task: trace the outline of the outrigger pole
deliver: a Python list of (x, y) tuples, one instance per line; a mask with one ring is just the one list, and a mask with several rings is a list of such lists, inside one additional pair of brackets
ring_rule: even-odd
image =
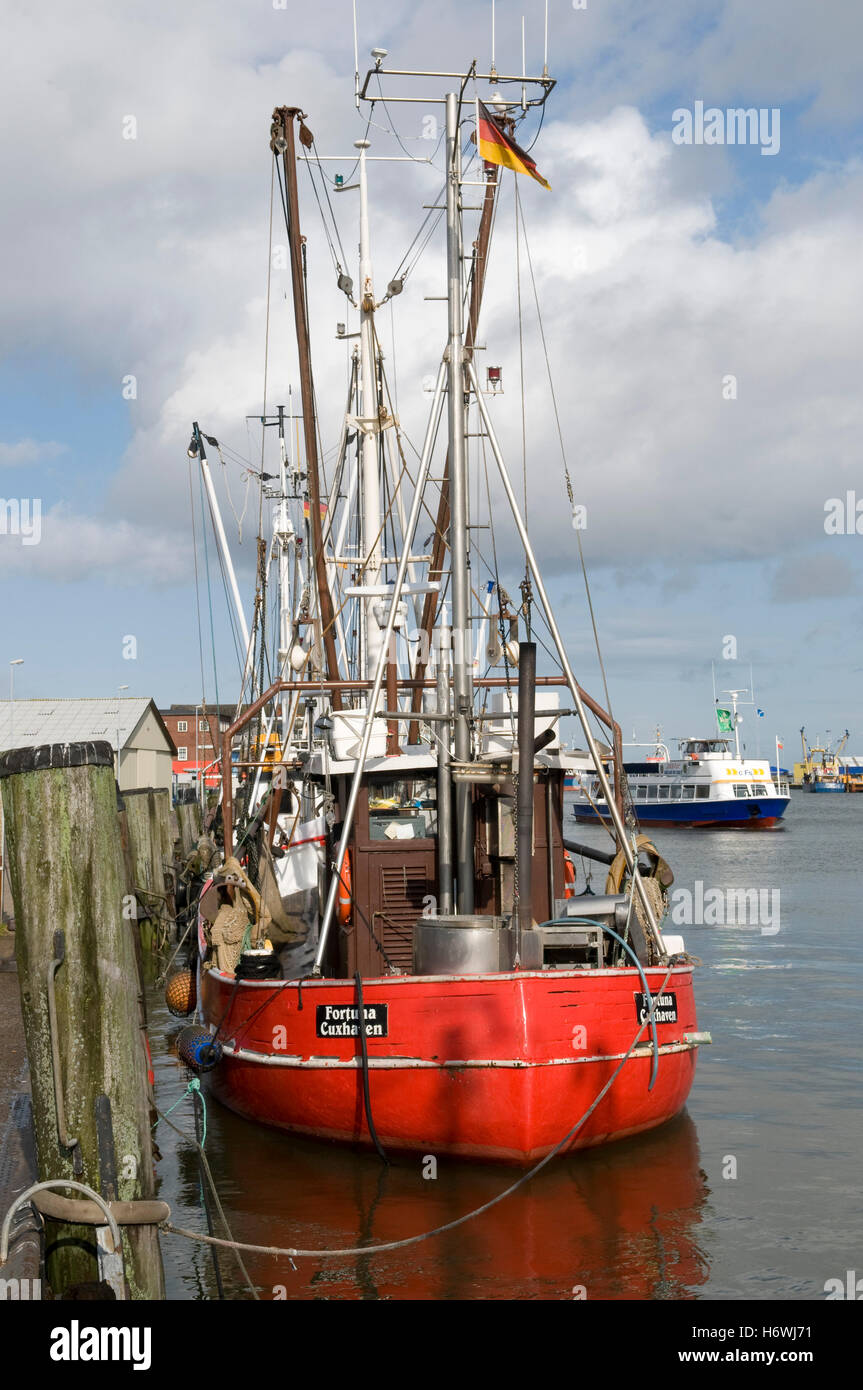
[(625, 824), (612, 792), (599, 750), (588, 723), (586, 709), (561, 636), (508, 474), (504, 460), (473, 364), (468, 362), (467, 369), (500, 476), (546, 617), (551, 634), (570, 690), (615, 832), (648, 922), (650, 933), (661, 956), (665, 955), (661, 933), (643, 883)]
[[(465, 412), (466, 406), (462, 300), (462, 245), (460, 203), (459, 95), (450, 92), (446, 96), (446, 137), (447, 187), (446, 191), (448, 310), (449, 333), (446, 357), (450, 467), (449, 485), (451, 516), (450, 531), (453, 625), (454, 757), (457, 762), (468, 763), (472, 757), (471, 718), (473, 699), (470, 630), (470, 590), (468, 564), (467, 493), (465, 435)], [(455, 785), (456, 853), (456, 893), (458, 914), (472, 914), (474, 909), (474, 823), (471, 785), (460, 781)]]

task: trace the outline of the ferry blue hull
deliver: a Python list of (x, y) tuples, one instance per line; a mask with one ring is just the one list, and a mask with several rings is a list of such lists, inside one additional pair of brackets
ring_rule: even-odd
[[(634, 807), (640, 824), (664, 828), (705, 828), (714, 827), (730, 829), (767, 830), (777, 828), (791, 798), (785, 797), (721, 800), (673, 804), (643, 803), (635, 802)], [(584, 823), (596, 822), (597, 816), (591, 808), (578, 806), (573, 809), (574, 819)], [(600, 802), (600, 811), (605, 809)]]

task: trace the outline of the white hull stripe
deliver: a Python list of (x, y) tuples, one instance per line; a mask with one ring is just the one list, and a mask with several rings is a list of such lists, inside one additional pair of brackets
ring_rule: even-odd
[[(622, 1060), (626, 1052), (614, 1054), (552, 1059), (534, 1062), (517, 1059), (460, 1059), (441, 1062), (407, 1057), (368, 1058), (369, 1070), (426, 1069), (440, 1071), (456, 1069), (531, 1069), (554, 1066), (564, 1066)], [(263, 1053), (243, 1048), (235, 1050), (226, 1045), (222, 1061), (238, 1060), (264, 1066), (306, 1070), (356, 1070), (362, 1067), (362, 1058), (345, 1059), (322, 1057), (303, 1058), (298, 1056)], [(659, 1045), (660, 1055), (692, 1051), (702, 1043), (710, 1040), (707, 1034), (692, 1034), (685, 1041)], [(653, 1056), (653, 1046), (647, 1043), (634, 1048), (630, 1059), (645, 1059)]]

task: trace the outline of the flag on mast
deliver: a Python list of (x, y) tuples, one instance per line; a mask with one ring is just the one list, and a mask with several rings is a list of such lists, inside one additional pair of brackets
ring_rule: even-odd
[(526, 152), (504, 132), (488, 108), (477, 97), (476, 136), (479, 153), (486, 162), (512, 169), (517, 173), (528, 174), (550, 192), (551, 186), (538, 171), (534, 162)]

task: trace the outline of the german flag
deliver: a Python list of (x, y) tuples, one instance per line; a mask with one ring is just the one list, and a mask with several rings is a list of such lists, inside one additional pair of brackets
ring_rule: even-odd
[(518, 173), (528, 174), (550, 192), (552, 187), (539, 173), (534, 162), (503, 130), (487, 107), (477, 99), (477, 142), (480, 155), (487, 162), (511, 169)]

